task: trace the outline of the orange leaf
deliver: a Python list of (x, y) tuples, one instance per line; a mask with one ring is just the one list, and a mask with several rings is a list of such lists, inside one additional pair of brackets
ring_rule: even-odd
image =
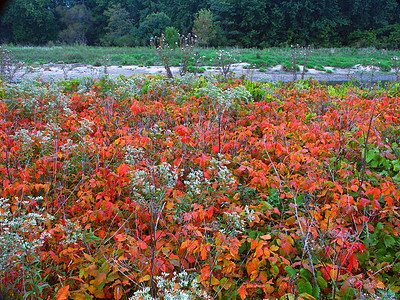
[(101, 285), (106, 278), (107, 276), (105, 272), (100, 272), (94, 281), (94, 285), (97, 286)]
[(70, 285), (66, 285), (59, 289), (55, 297), (56, 300), (68, 300), (69, 286)]
[(122, 295), (123, 295), (123, 291), (121, 285), (117, 285), (114, 289), (114, 299), (118, 300), (121, 299)]
[(250, 276), (255, 272), (257, 272), (257, 269), (259, 265), (259, 260), (257, 259), (255, 259), (249, 262), (248, 263), (246, 267), (248, 275), (250, 275)]
[(205, 260), (207, 258), (207, 254), (208, 252), (206, 248), (207, 247), (202, 247), (200, 251), (200, 255), (202, 260)]
[(212, 147), (212, 151), (215, 155), (216, 154), (219, 152), (219, 147), (217, 145), (213, 145)]
[(391, 208), (393, 205), (393, 198), (390, 196), (386, 196), (384, 199), (388, 207)]
[(122, 164), (117, 168), (117, 172), (119, 176), (121, 176), (125, 175), (128, 171), (130, 166), (126, 164)]
[(182, 250), (186, 250), (184, 249), (188, 248), (189, 244), (189, 240), (184, 240), (186, 241), (182, 242), (180, 249)]
[(246, 289), (244, 285), (242, 285), (239, 289), (237, 293), (238, 293), (242, 300), (244, 300), (246, 297), (247, 293)]
[(260, 237), (265, 240), (270, 240), (272, 238), (270, 234), (267, 234)]
[(262, 187), (265, 187), (266, 185), (266, 181), (264, 177), (260, 177), (260, 183)]

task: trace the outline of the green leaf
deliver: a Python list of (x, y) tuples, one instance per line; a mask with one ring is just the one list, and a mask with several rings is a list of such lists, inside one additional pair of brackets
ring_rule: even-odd
[(319, 285), (322, 289), (326, 289), (327, 287), (327, 283), (323, 277), (322, 276), (318, 276), (317, 279), (317, 281)]
[(374, 159), (375, 155), (375, 150), (369, 150), (367, 153), (366, 158), (366, 162), (368, 163), (372, 161)]
[(384, 238), (384, 243), (386, 247), (390, 247), (396, 244), (396, 243), (395, 239), (391, 236), (390, 235), (386, 235)]
[(275, 264), (275, 262), (273, 262), (273, 266), (272, 267), (274, 271), (275, 274), (279, 274), (279, 269)]
[(312, 286), (310, 282), (303, 279), (300, 279), (298, 285), (299, 296), (300, 295), (306, 293), (310, 295), (314, 294), (313, 293), (313, 289)]
[(392, 161), (393, 169), (396, 173), (397, 172), (400, 171), (400, 161), (396, 160), (397, 161)]
[(287, 266), (286, 265), (285, 270), (288, 275), (290, 275), (290, 277), (295, 278), (297, 274), (296, 270), (292, 267), (291, 266)]
[(320, 293), (320, 288), (317, 284), (316, 286), (314, 286), (312, 290), (312, 295), (315, 297), (313, 298), (319, 299)]
[(311, 272), (303, 268), (301, 269), (300, 270), (300, 276), (303, 278), (307, 280), (310, 280), (311, 276)]
[(400, 262), (395, 264), (394, 264), (392, 268), (393, 271), (397, 273), (400, 273)]
[(268, 210), (272, 210), (273, 208), (273, 206), (269, 203), (265, 201), (261, 201), (261, 202), (266, 209)]

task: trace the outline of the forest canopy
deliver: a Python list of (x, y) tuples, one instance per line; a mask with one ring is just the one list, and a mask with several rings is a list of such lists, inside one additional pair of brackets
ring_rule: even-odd
[(310, 45), (317, 47), (335, 47), (346, 46), (400, 49), (400, 6), (396, 0), (230, 0), (125, 0), (118, 1), (88, 0), (11, 0), (2, 12), (0, 19), (0, 42), (28, 45), (65, 44), (74, 44), (116, 46), (141, 46), (148, 45), (150, 36), (163, 34), (167, 28), (186, 34), (195, 30), (202, 32), (202, 45), (217, 46), (262, 47), (288, 46), (293, 44)]

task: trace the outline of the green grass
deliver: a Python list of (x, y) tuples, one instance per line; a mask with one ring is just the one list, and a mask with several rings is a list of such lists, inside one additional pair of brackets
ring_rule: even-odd
[[(141, 65), (145, 66), (156, 65), (161, 65), (161, 61), (158, 56), (155, 49), (144, 47), (137, 47), (133, 48), (125, 47), (102, 47), (80, 46), (38, 47), (27, 47), (7, 45), (2, 46), (11, 51), (14, 58), (30, 65), (61, 62), (68, 63), (78, 63), (96, 65), (100, 66), (105, 64), (114, 65)], [(308, 57), (307, 68), (320, 68), (323, 66), (328, 66), (340, 68), (350, 68), (357, 64), (370, 65), (372, 58), (375, 64), (382, 64), (386, 69), (390, 69), (391, 63), (390, 59), (394, 56), (400, 56), (400, 51), (395, 51), (379, 50), (372, 48), (361, 49), (351, 48), (334, 48), (330, 49), (313, 49)], [(291, 66), (290, 48), (268, 48), (266, 49), (225, 49), (237, 52), (237, 61), (244, 62), (255, 65), (256, 68), (267, 68), (279, 64)], [(206, 49), (202, 48), (195, 49), (201, 56), (205, 56), (204, 65), (213, 65), (213, 59), (216, 55), (217, 49), (211, 48)], [(172, 65), (179, 66), (179, 52), (176, 50), (172, 60)], [(303, 64), (303, 60), (300, 56), (297, 64)]]

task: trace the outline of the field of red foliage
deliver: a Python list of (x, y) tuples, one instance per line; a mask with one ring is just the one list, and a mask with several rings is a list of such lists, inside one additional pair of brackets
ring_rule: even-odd
[(0, 288), (11, 299), (305, 299), (393, 299), (400, 290), (400, 217), (400, 86), (365, 90), (351, 86), (328, 86), (311, 81), (281, 84), (231, 80), (227, 85), (211, 79), (187, 77), (170, 80), (160, 77), (105, 78), (94, 81), (89, 79), (55, 82), (25, 81), (17, 85), (0, 84)]

